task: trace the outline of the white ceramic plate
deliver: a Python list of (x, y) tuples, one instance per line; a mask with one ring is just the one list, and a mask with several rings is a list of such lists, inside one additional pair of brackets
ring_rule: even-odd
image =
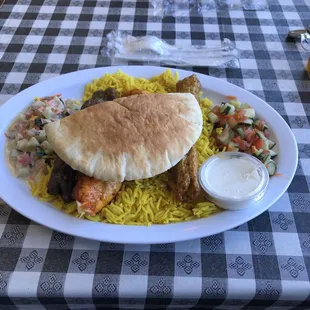
[[(272, 137), (277, 143), (276, 151), (280, 154), (277, 159), (278, 171), (282, 176), (271, 178), (269, 187), (264, 197), (253, 207), (238, 211), (224, 211), (208, 218), (168, 225), (153, 225), (149, 227), (117, 225), (97, 223), (79, 219), (68, 215), (58, 210), (49, 204), (43, 203), (31, 196), (29, 189), (22, 181), (15, 178), (8, 168), (5, 157), (5, 131), (13, 119), (31, 103), (34, 97), (41, 97), (61, 92), (64, 98), (81, 98), (86, 84), (106, 73), (114, 73), (118, 67), (105, 67), (69, 73), (43, 82), (26, 89), (12, 98), (0, 108), (0, 197), (18, 212), (36, 222), (59, 231), (76, 236), (109, 242), (145, 244), (174, 242), (197, 238), (215, 234), (233, 228), (254, 218), (266, 210), (282, 196), (291, 182), (297, 166), (298, 152), (296, 142), (292, 132), (289, 127), (279, 114), (266, 103), (254, 95), (236, 86), (221, 80), (200, 74), (196, 74), (203, 85), (204, 93), (215, 103), (221, 103), (226, 95), (233, 95), (238, 97), (240, 101), (249, 103), (256, 111), (258, 115), (266, 121), (272, 131)], [(118, 68), (132, 76), (150, 78), (163, 72), (166, 68), (141, 66), (126, 66)], [(192, 72), (181, 70), (177, 70), (181, 79), (192, 74)]]

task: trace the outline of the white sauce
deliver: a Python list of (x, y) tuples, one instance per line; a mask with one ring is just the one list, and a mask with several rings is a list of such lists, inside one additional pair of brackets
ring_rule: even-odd
[(232, 198), (239, 199), (247, 196), (254, 192), (262, 184), (262, 178), (258, 172), (257, 164), (249, 159), (245, 158), (220, 158), (212, 163), (208, 169), (205, 169), (205, 176), (204, 176), (209, 188), (217, 195), (224, 198)]

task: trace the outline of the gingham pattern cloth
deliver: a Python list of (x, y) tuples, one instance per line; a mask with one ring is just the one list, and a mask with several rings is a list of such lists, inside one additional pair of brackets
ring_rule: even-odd
[(108, 308), (135, 309), (310, 309), (310, 198), (309, 194), (310, 180), (310, 82), (305, 70), (306, 61), (310, 54), (293, 41), (286, 40), (286, 34), (292, 29), (306, 27), (310, 19), (310, 8), (304, 0), (291, 0), (273, 1), (266, 11), (231, 10), (219, 12), (211, 11), (195, 16), (164, 17), (153, 16), (152, 9), (148, 1), (38, 0), (6, 0), (0, 12), (0, 99), (2, 103), (18, 92), (36, 83), (67, 72), (104, 65), (105, 61), (99, 53), (105, 36), (111, 30), (123, 30), (134, 35), (153, 34), (171, 43), (189, 41), (195, 44), (202, 44), (207, 40), (232, 39), (240, 51), (240, 69), (193, 68), (194, 70), (226, 80), (250, 91), (266, 101), (279, 112), (292, 129), (297, 139), (300, 157), (296, 175), (289, 189), (277, 203), (259, 217), (235, 229), (211, 237), (173, 244), (149, 245), (121, 245), (80, 239), (42, 227), (21, 216), (4, 203), (0, 203), (0, 309), (85, 309)]

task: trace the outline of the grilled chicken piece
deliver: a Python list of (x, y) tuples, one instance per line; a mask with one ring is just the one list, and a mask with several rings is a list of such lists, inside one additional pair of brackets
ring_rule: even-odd
[(193, 146), (187, 155), (177, 164), (176, 169), (176, 186), (175, 190), (176, 198), (180, 201), (185, 202), (189, 202), (195, 200), (200, 195), (201, 189), (198, 180), (198, 154), (196, 150), (195, 146)]
[(176, 193), (176, 198), (180, 201), (184, 201), (184, 196), (186, 193), (189, 187), (190, 183), (190, 177), (189, 173), (187, 169), (186, 157), (185, 157), (177, 164), (176, 169), (176, 185), (175, 189)]
[(187, 195), (190, 200), (192, 200), (196, 199), (199, 195), (201, 191), (201, 188), (198, 179), (198, 168), (199, 170), (198, 163), (198, 153), (195, 147), (196, 146), (193, 146), (188, 154), (187, 158), (188, 164), (188, 169), (190, 177), (191, 182), (188, 190)]
[(77, 201), (78, 205), (78, 213), (84, 213), (88, 215), (93, 216), (100, 211), (112, 200), (121, 188), (121, 183), (111, 182), (104, 182), (81, 174), (78, 176), (78, 180), (76, 185), (73, 191), (73, 198)]
[(189, 93), (193, 94), (196, 98), (198, 101), (199, 99), (199, 94), (201, 90), (201, 84), (196, 75), (194, 74), (182, 80), (177, 82), (176, 87), (176, 91), (180, 93)]

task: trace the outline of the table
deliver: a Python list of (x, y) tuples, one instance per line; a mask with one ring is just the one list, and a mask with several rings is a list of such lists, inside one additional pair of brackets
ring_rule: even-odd
[(300, 156), (297, 172), (292, 184), (282, 198), (265, 213), (253, 220), (232, 230), (206, 238), (173, 244), (147, 245), (127, 245), (104, 243), (77, 238), (45, 228), (20, 215), (4, 203), (0, 202), (0, 309), (86, 309), (105, 308), (140, 309), (267, 309), (310, 309), (310, 197), (309, 193), (310, 181), (310, 83), (304, 68), (310, 53), (305, 51), (295, 42), (286, 40), (286, 34), (290, 29), (306, 27), (310, 19), (310, 9), (304, 0), (274, 0), (267, 11), (254, 11), (234, 10), (217, 12), (209, 11), (197, 16), (163, 17), (153, 16), (149, 1), (39, 0), (6, 0), (0, 12), (0, 59), (0, 103), (4, 102), (18, 92), (36, 83), (67, 72), (105, 65), (105, 61), (100, 55), (100, 49), (105, 35), (111, 30), (125, 30), (134, 35), (154, 34), (173, 44), (176, 40), (190, 40), (195, 44), (202, 44), (206, 40), (232, 39), (240, 51), (241, 69), (197, 68), (193, 70), (220, 78), (245, 88), (265, 100), (279, 112), (292, 129), (297, 139)]

